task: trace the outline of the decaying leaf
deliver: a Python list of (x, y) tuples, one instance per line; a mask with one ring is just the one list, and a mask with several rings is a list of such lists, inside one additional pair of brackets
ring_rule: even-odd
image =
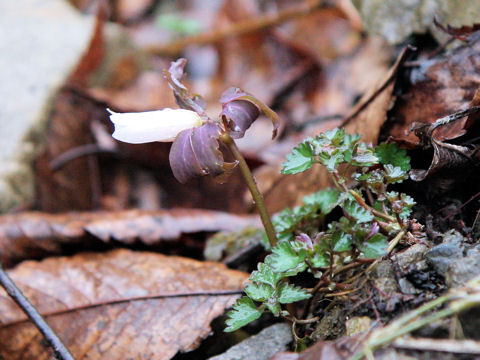
[[(228, 269), (220, 264), (144, 252), (135, 252), (127, 250), (117, 250), (102, 254), (87, 253), (70, 257), (50, 258), (41, 262), (24, 262), (10, 272), (10, 276), (25, 293), (69, 348), (77, 360), (88, 359), (122, 360), (127, 359), (169, 359), (179, 351), (188, 351), (197, 347), (200, 341), (210, 333), (209, 323), (234, 302), (249, 274)], [(0, 357), (7, 359), (51, 359), (49, 352), (43, 343), (42, 336), (3, 290), (0, 294)]]
[(0, 216), (0, 258), (6, 267), (22, 260), (36, 258), (54, 254), (61, 254), (64, 247), (79, 244), (86, 246), (94, 240), (107, 243), (113, 240), (125, 243), (131, 243), (138, 239), (148, 245), (154, 245), (166, 240), (173, 240), (179, 238), (182, 233), (191, 233), (209, 231), (235, 231), (251, 226), (259, 226), (259, 220), (257, 216), (242, 216), (207, 210), (185, 209), (175, 209), (151, 212), (135, 210), (114, 212), (96, 212), (70, 213), (55, 215), (31, 212)]
[[(445, 55), (432, 59), (419, 60), (418, 65), (411, 69), (409, 84), (403, 89), (404, 93), (399, 96), (395, 105), (391, 112), (393, 116), (389, 120), (385, 127), (386, 132), (396, 140), (401, 141), (412, 148), (417, 147), (419, 143), (418, 138), (410, 130), (414, 122), (419, 123), (431, 124), (438, 119), (457, 112), (468, 109), (476, 91), (480, 86), (480, 64), (477, 60), (480, 56), (480, 36), (473, 36), (468, 43), (451, 51)], [(440, 141), (456, 138), (464, 132), (465, 118), (461, 121), (455, 121), (435, 131), (435, 138)]]
[(270, 360), (344, 360), (349, 358), (354, 352), (357, 345), (358, 347), (359, 341), (358, 336), (354, 336), (350, 337), (346, 337), (333, 341), (319, 341), (304, 351), (299, 353), (285, 352), (278, 353)]

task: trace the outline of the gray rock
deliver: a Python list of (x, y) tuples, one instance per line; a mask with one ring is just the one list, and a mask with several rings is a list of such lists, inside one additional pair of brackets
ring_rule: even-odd
[(405, 250), (392, 256), (392, 260), (397, 264), (401, 271), (405, 273), (409, 272), (413, 270), (424, 270), (428, 267), (425, 261), (425, 255), (428, 249), (426, 245), (418, 243), (411, 246)]
[(82, 16), (77, 12), (65, 0), (17, 0), (15, 1), (0, 1), (0, 77), (0, 96), (2, 103), (0, 110), (0, 204), (0, 212), (32, 197), (33, 182), (28, 161), (38, 147), (36, 140), (43, 127), (48, 101), (63, 82), (88, 45), (93, 28), (93, 18)]
[(439, 41), (443, 41), (447, 36), (433, 24), (433, 18), (437, 17), (442, 23), (454, 26), (471, 25), (477, 22), (480, 17), (480, 8), (478, 0), (397, 0), (393, 1), (377, 0), (353, 0), (354, 4), (360, 12), (366, 28), (368, 32), (380, 35), (392, 44), (401, 42), (413, 33), (424, 33), (429, 29)]
[(404, 278), (400, 278), (398, 282), (399, 287), (401, 292), (404, 294), (409, 295), (413, 295), (421, 292), (421, 290), (416, 289), (414, 285), (411, 282)]
[(459, 233), (452, 229), (443, 236), (443, 243), (436, 246), (429, 250), (426, 254), (426, 258), (428, 263), (441, 275), (445, 277), (446, 273), (450, 266), (458, 261), (458, 259), (462, 258), (464, 250), (462, 245), (463, 241), (463, 237)]
[(460, 260), (453, 261), (451, 265), (449, 266), (445, 275), (445, 281), (448, 287), (452, 288), (461, 286), (465, 284), (470, 280), (479, 275), (480, 275), (480, 252), (475, 251)]
[(287, 324), (283, 323), (273, 325), (261, 331), (258, 335), (252, 336), (238, 344), (232, 347), (224, 353), (214, 357), (212, 357), (208, 360), (268, 360), (277, 352), (286, 350), (288, 345), (292, 340), (291, 327)]

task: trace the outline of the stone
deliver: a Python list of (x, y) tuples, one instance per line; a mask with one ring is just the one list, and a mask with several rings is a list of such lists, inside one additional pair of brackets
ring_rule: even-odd
[(407, 273), (413, 270), (421, 271), (426, 269), (427, 265), (425, 261), (425, 255), (428, 249), (426, 245), (418, 243), (411, 246), (405, 250), (396, 254), (392, 256), (392, 260), (399, 268), (403, 273)]
[(209, 360), (269, 360), (275, 353), (286, 350), (289, 343), (293, 341), (291, 330), (291, 327), (285, 323), (281, 323), (270, 326), (256, 335), (250, 337), (229, 349), (225, 353), (209, 358)]
[(476, 251), (473, 251), (459, 261), (458, 259), (451, 264), (448, 268), (445, 275), (445, 282), (448, 287), (452, 288), (459, 287), (465, 284), (470, 280), (479, 275), (480, 275), (480, 253)]
[(352, 336), (370, 331), (370, 330), (372, 326), (372, 319), (366, 316), (362, 316), (358, 317), (353, 317), (347, 320), (345, 325), (346, 329), (346, 336)]
[(88, 46), (93, 29), (94, 21), (93, 16), (82, 16), (64, 0), (18, 0), (14, 1), (1, 1), (0, 6), (0, 67), (0, 96), (2, 103), (0, 110), (0, 174), (0, 212), (29, 200), (33, 195), (33, 181), (29, 160), (38, 148), (37, 139), (44, 129), (48, 102), (55, 94)]
[(426, 253), (426, 257), (428, 264), (432, 266), (439, 274), (445, 277), (447, 271), (451, 265), (458, 261), (458, 259), (463, 258), (464, 249), (463, 244), (463, 237), (456, 230), (450, 230), (443, 235), (443, 241), (440, 245), (435, 246)]
[(433, 20), (435, 16), (443, 24), (448, 24), (453, 26), (470, 25), (477, 23), (480, 16), (480, 8), (478, 0), (397, 0), (393, 1), (377, 0), (352, 0), (359, 11), (367, 31), (371, 33), (380, 35), (390, 43), (394, 44), (402, 42), (409, 36), (414, 33), (423, 33), (430, 31), (441, 43), (448, 37), (434, 25)]

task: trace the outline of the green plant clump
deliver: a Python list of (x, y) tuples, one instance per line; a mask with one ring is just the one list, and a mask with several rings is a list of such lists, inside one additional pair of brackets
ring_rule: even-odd
[[(228, 315), (226, 332), (234, 331), (259, 318), (266, 310), (277, 316), (282, 316), (295, 322), (295, 317), (288, 312), (283, 305), (303, 300), (312, 296), (312, 289), (304, 289), (290, 284), (287, 279), (305, 271), (327, 282), (332, 291), (336, 288), (334, 276), (349, 264), (373, 261), (387, 254), (406, 233), (411, 210), (415, 203), (411, 196), (386, 189), (392, 184), (399, 183), (408, 178), (410, 160), (405, 151), (392, 144), (383, 143), (374, 147), (358, 141), (361, 136), (346, 134), (345, 130), (337, 128), (307, 139), (294, 148), (283, 164), (282, 174), (297, 174), (308, 170), (315, 164), (322, 164), (331, 175), (335, 188), (326, 189), (305, 197), (302, 206), (284, 210), (274, 216), (273, 222), (279, 241), (271, 250), (271, 252), (250, 276), (250, 283), (245, 287), (246, 296), (238, 300)], [(325, 218), (335, 209), (340, 209), (342, 217), (325, 225)]]

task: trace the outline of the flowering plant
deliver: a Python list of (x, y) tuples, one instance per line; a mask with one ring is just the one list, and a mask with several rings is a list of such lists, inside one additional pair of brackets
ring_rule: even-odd
[[(274, 230), (260, 194), (250, 171), (243, 157), (236, 146), (233, 139), (242, 138), (247, 130), (262, 112), (271, 119), (273, 126), (272, 139), (276, 136), (279, 120), (275, 112), (258, 99), (238, 88), (233, 87), (226, 90), (221, 97), (222, 111), (218, 119), (213, 120), (206, 114), (204, 101), (200, 96), (191, 94), (181, 81), (184, 71), (186, 60), (182, 58), (171, 63), (170, 69), (164, 71), (164, 75), (174, 93), (176, 101), (181, 109), (167, 109), (137, 113), (116, 113), (107, 109), (110, 113), (110, 118), (116, 128), (112, 136), (117, 140), (134, 144), (158, 141), (173, 141), (169, 156), (170, 166), (175, 177), (180, 183), (185, 183), (194, 176), (211, 174), (218, 182), (223, 182), (238, 164), (258, 208), (269, 239), (272, 245), (277, 242)], [(232, 162), (225, 162), (220, 146), (222, 142), (232, 153), (236, 160)]]

